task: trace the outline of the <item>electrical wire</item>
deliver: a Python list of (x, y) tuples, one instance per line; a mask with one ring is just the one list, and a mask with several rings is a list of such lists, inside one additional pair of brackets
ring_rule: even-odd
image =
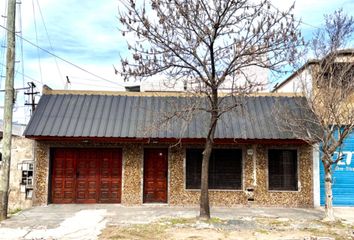
[[(109, 80), (96, 74), (89, 71), (59, 56), (39, 46), (37, 40), (37, 44), (34, 43), (30, 41), (16, 33), (15, 33), (20, 39), (26, 42), (40, 50), (41, 50), (54, 57), (80, 70), (97, 78), (116, 85), (119, 86), (124, 87), (124, 85), (123, 85), (111, 80)], [(305, 22), (299, 20), (295, 20), (299, 23), (310, 26), (311, 27), (319, 29), (319, 27), (314, 26)], [(40, 82), (39, 81), (23, 74), (22, 73), (23, 76), (36, 82)], [(8, 30), (5, 26), (1, 25), (0, 26), (0, 27), (6, 30)], [(271, 4), (276, 10), (281, 11), (277, 8), (272, 4)], [(50, 41), (51, 48), (53, 51), (53, 48), (51, 43)], [(33, 10), (34, 8), (33, 0), (32, 0)], [(49, 33), (48, 35), (48, 39), (50, 42)], [(43, 80), (39, 83), (43, 84)], [(43, 24), (45, 25), (44, 21), (43, 19)], [(47, 33), (47, 29), (45, 26), (46, 31)]]
[[(0, 53), (1, 60), (5, 61), (5, 56), (6, 40), (7, 38), (6, 29), (5, 29), (2, 42), (1, 43), (1, 47), (0, 45), (1, 51), (1, 55)], [(6, 25), (7, 6), (7, 1), (4, 1), (4, 14), (2, 15), (3, 19), (3, 25)], [(1, 68), (0, 77), (0, 89), (2, 85), (2, 80), (4, 72), (4, 68)]]
[[(54, 51), (53, 46), (48, 32), (44, 18), (42, 12), (40, 5), (38, 0), (36, 0), (39, 11), (41, 18), (46, 34), (50, 47), (51, 51), (55, 52)], [(54, 59), (59, 75), (63, 82), (64, 88), (65, 86), (65, 82), (64, 78), (62, 74), (56, 58), (54, 56)]]
[[(21, 38), (26, 42), (31, 45), (37, 48), (50, 55), (55, 57), (60, 60), (82, 71), (87, 73), (88, 74), (105, 81), (108, 82), (109, 82), (118, 86), (125, 87), (124, 85), (118, 83), (100, 76), (85, 69), (59, 56), (41, 47), (25, 38), (20, 36), (16, 33), (15, 32), (16, 36), (17, 36)], [(4, 26), (0, 25), (0, 27), (11, 32), (11, 30), (9, 30)]]
[[(305, 22), (301, 20), (297, 20), (294, 16), (294, 21), (300, 24), (306, 25), (312, 27), (312, 28), (321, 29), (321, 27), (318, 27), (311, 24)], [(274, 5), (275, 4), (270, 3), (270, 7), (271, 5), (276, 11), (281, 12), (283, 12), (278, 8)]]
[[(25, 90), (25, 76), (24, 57), (24, 53), (23, 42), (22, 38), (19, 38), (20, 46), (21, 65), (21, 73), (20, 73), (22, 76), (22, 86)], [(22, 19), (22, 2), (19, 2), (18, 5), (19, 26), (19, 32), (21, 36), (23, 36)], [(23, 109), (23, 115), (26, 123), (31, 114), (30, 111), (30, 107), (28, 106), (27, 108), (26, 105)], [(26, 101), (24, 95), (20, 97), (23, 102), (24, 105)], [(17, 40), (16, 42), (18, 42)], [(28, 89), (27, 87), (26, 89)]]
[[(25, 86), (24, 71), (25, 73), (24, 68), (24, 62), (23, 45), (23, 40), (20, 38), (19, 37), (20, 41), (20, 46), (21, 60), (22, 76), (22, 83), (23, 87)], [(19, 27), (20, 31), (19, 31), (21, 36), (23, 35), (22, 28), (22, 11), (21, 4), (23, 3), (19, 3), (18, 5), (19, 19)]]
[[(20, 72), (18, 73), (28, 79), (38, 83), (41, 84), (41, 82), (40, 81), (33, 78), (23, 73)], [(1, 65), (4, 67), (6, 67), (6, 65), (0, 62), (0, 66)]]
[[(109, 82), (118, 86), (124, 87), (124, 85), (118, 83), (100, 76), (85, 69), (59, 56), (41, 47), (25, 38), (20, 36), (16, 33), (15, 32), (16, 36), (17, 36), (23, 39), (23, 41), (24, 41), (33, 46), (37, 48), (50, 55), (55, 57), (60, 60), (82, 71), (87, 73), (88, 74), (105, 81), (108, 82)], [(0, 25), (0, 27), (11, 32), (11, 30), (9, 30), (4, 26)]]
[[(32, 0), (32, 6), (33, 16), (35, 32), (36, 43), (38, 46), (38, 35), (36, 19), (36, 15), (35, 11), (34, 0)], [(41, 83), (43, 84), (43, 79), (41, 65), (40, 53), (38, 47), (37, 49), (37, 53), (38, 61), (40, 76)]]

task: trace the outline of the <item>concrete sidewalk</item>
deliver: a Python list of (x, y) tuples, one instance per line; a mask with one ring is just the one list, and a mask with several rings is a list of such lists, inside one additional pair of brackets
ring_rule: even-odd
[[(37, 207), (23, 211), (16, 215), (0, 223), (0, 239), (95, 239), (106, 226), (113, 225), (142, 224), (155, 221), (162, 218), (191, 218), (198, 215), (198, 207), (174, 207), (163, 205), (147, 205), (130, 207), (112, 204), (70, 204), (66, 205), (50, 205), (41, 207)], [(211, 208), (212, 217), (224, 219), (237, 219), (249, 217), (258, 217), (287, 218), (297, 220), (310, 220), (321, 219), (323, 216), (323, 209), (276, 208), (218, 208)], [(336, 208), (336, 216), (354, 224), (354, 208)]]

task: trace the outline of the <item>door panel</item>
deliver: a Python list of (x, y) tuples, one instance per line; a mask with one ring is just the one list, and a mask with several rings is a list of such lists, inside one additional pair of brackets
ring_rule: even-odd
[(120, 149), (69, 149), (59, 148), (53, 150), (52, 179), (52, 203), (119, 203), (121, 200), (121, 188), (122, 166), (122, 153)]
[(77, 187), (77, 195), (76, 202), (81, 203), (94, 203), (98, 202), (98, 193), (99, 166), (99, 162), (97, 158), (97, 151), (85, 149), (86, 150), (80, 150), (78, 151), (76, 175)]
[(53, 165), (52, 180), (52, 201), (58, 203), (71, 203), (75, 201), (75, 156), (76, 158), (75, 151), (69, 150), (67, 151), (55, 151), (54, 156), (55, 160)]
[(100, 192), (100, 202), (105, 203), (107, 202), (118, 203), (121, 201), (121, 183), (122, 165), (121, 150), (102, 150), (100, 158), (101, 165)]
[(145, 149), (144, 154), (144, 192), (143, 201), (146, 203), (152, 203), (156, 202), (167, 203), (167, 175), (168, 171), (167, 154), (167, 149)]

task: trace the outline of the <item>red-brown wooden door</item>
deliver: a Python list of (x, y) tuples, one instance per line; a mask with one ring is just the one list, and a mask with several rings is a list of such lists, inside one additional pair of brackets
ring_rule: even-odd
[(81, 149), (77, 151), (76, 166), (76, 203), (94, 203), (98, 202), (99, 180), (100, 176), (99, 175), (99, 162), (97, 158), (97, 151), (87, 149), (81, 150)]
[(144, 182), (143, 199), (144, 203), (167, 203), (167, 176), (168, 172), (167, 149), (155, 149), (145, 149), (144, 154)]
[(100, 170), (100, 203), (117, 203), (121, 202), (121, 187), (122, 181), (121, 183), (122, 169), (122, 158), (121, 151), (117, 149), (118, 150), (102, 150), (100, 154), (100, 161), (101, 165)]
[(57, 203), (71, 203), (75, 202), (76, 194), (75, 190), (76, 174), (76, 169), (75, 165), (76, 159), (76, 152), (72, 149), (68, 149), (65, 151), (54, 151), (54, 157), (52, 177), (52, 202)]
[(120, 149), (71, 149), (60, 148), (54, 149), (52, 171), (52, 203), (119, 203), (121, 199), (122, 154)]

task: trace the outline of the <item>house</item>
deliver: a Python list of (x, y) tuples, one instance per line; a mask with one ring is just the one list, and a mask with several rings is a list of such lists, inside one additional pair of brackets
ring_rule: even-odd
[[(9, 205), (8, 203), (9, 212), (15, 211), (19, 209), (23, 209), (30, 208), (32, 205), (33, 181), (34, 175), (34, 158), (33, 154), (34, 146), (34, 141), (33, 141), (22, 136), (24, 130), (26, 126), (22, 124), (13, 123), (12, 130), (12, 140), (11, 163), (10, 168)], [(3, 122), (4, 121), (0, 120), (0, 130), (1, 140), (2, 140), (3, 127)], [(2, 141), (0, 140), (0, 152), (2, 150)], [(0, 154), (0, 160), (2, 155)]]
[[(321, 59), (309, 61), (286, 79), (274, 87), (273, 93), (303, 93), (311, 97), (315, 96), (318, 98), (319, 94), (323, 94), (325, 98), (329, 98), (328, 87), (338, 89), (350, 87), (348, 90), (344, 91), (345, 96), (341, 96), (337, 102), (343, 102), (346, 107), (343, 115), (348, 116), (347, 113), (351, 114), (354, 110), (354, 90), (353, 86), (354, 68), (354, 49), (343, 49), (328, 55)], [(335, 159), (339, 154), (343, 154), (343, 158), (336, 166), (333, 175), (333, 204), (336, 206), (354, 206), (354, 161), (353, 157), (354, 153), (354, 131), (345, 140), (341, 148), (334, 155)], [(325, 204), (324, 170), (322, 162), (320, 165), (320, 176), (321, 182), (320, 187), (321, 205)], [(345, 125), (345, 122), (340, 123)]]
[[(320, 87), (321, 83), (317, 82), (320, 80), (326, 80), (326, 75), (331, 74), (329, 73), (323, 72), (323, 65), (326, 65), (325, 69), (329, 69), (334, 72), (335, 69), (339, 69), (344, 68), (349, 69), (345, 71), (349, 76), (344, 77), (339, 75), (339, 78), (344, 79), (352, 79), (353, 74), (354, 54), (354, 49), (342, 49), (344, 50), (339, 50), (333, 54), (325, 56), (323, 59), (313, 59), (306, 62), (305, 64), (283, 81), (275, 85), (272, 91), (274, 93), (310, 93), (315, 89), (317, 89), (313, 86)], [(350, 96), (350, 98), (353, 102), (354, 96)], [(331, 63), (331, 67), (327, 67), (329, 62)], [(325, 81), (325, 83), (330, 84), (330, 83)], [(337, 79), (335, 77), (330, 79)]]
[[(24, 133), (27, 138), (35, 140), (35, 173), (33, 205), (45, 205), (51, 203), (120, 203), (126, 205), (139, 205), (149, 203), (163, 203), (171, 205), (193, 205), (199, 203), (199, 195), (201, 168), (201, 160), (207, 119), (205, 114), (183, 115), (183, 110), (196, 101), (203, 101), (202, 97), (192, 97), (175, 93), (65, 91), (46, 89)], [(318, 170), (318, 161), (314, 157), (312, 146), (294, 137), (292, 133), (281, 130), (282, 123), (277, 119), (274, 111), (280, 107), (289, 108), (305, 103), (303, 98), (290, 96), (263, 96), (236, 97), (242, 108), (223, 114), (218, 123), (215, 138), (215, 143), (210, 162), (209, 174), (210, 203), (215, 206), (243, 206), (251, 204), (261, 206), (314, 207), (314, 191), (319, 182), (313, 176)], [(168, 123), (158, 119), (180, 110)]]

